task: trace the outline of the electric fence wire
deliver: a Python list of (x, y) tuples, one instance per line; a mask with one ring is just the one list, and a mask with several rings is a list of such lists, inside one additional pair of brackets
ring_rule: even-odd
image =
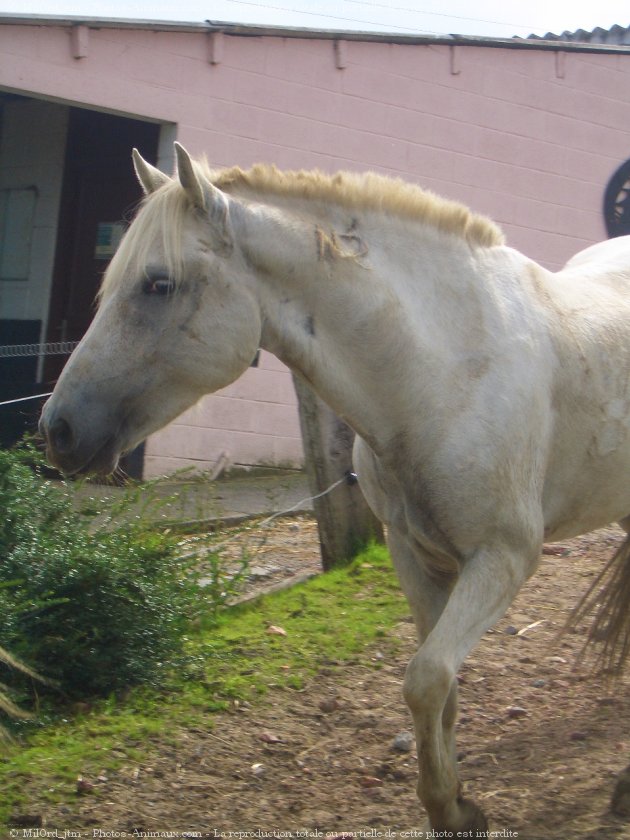
[[(242, 538), (243, 534), (247, 532), (261, 530), (267, 526), (276, 519), (300, 509), (306, 504), (314, 501), (327, 495), (342, 484), (345, 483), (351, 486), (357, 483), (357, 477), (355, 473), (348, 471), (343, 477), (335, 481), (324, 490), (312, 496), (308, 496), (285, 509), (275, 512), (262, 520), (244, 528), (238, 532), (215, 544), (208, 546), (208, 552), (215, 552), (221, 549), (225, 546)], [(196, 551), (181, 555), (181, 559), (186, 560), (198, 556)], [(256, 549), (261, 549), (259, 544)]]
[[(0, 345), (0, 359), (9, 360), (33, 357), (57, 355), (70, 355), (80, 342), (77, 341), (62, 341), (56, 342), (4, 345)], [(52, 392), (37, 394), (0, 401), (0, 407), (38, 399), (51, 396)]]

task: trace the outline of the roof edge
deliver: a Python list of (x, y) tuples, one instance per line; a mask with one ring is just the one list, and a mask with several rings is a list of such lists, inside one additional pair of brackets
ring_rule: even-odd
[(85, 26), (95, 29), (137, 29), (155, 31), (200, 32), (220, 32), (226, 35), (241, 37), (271, 37), (392, 43), (406, 45), (441, 44), (511, 49), (527, 49), (572, 52), (603, 53), (630, 53), (630, 45), (566, 41), (533, 36), (526, 38), (506, 38), (452, 34), (436, 35), (410, 34), (370, 31), (323, 29), (235, 23), (208, 20), (201, 22), (173, 21), (82, 16), (20, 14), (0, 13), (0, 25), (45, 26)]
[(100, 28), (113, 29), (138, 29), (188, 31), (208, 31), (208, 24), (204, 22), (185, 22), (163, 21), (147, 19), (134, 19), (73, 15), (57, 15), (15, 14), (0, 12), (0, 25), (47, 26), (74, 26), (83, 25), (96, 29)]

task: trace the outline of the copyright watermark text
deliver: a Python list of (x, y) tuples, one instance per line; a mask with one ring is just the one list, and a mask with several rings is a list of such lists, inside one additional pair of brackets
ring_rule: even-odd
[(406, 830), (378, 829), (322, 831), (317, 829), (311, 830), (225, 830), (213, 829), (201, 831), (164, 830), (160, 831), (134, 829), (129, 831), (98, 828), (83, 830), (39, 828), (14, 828), (9, 831), (9, 837), (15, 840), (507, 840), (517, 840), (519, 833), (509, 829), (489, 830), (447, 831), (410, 829)]

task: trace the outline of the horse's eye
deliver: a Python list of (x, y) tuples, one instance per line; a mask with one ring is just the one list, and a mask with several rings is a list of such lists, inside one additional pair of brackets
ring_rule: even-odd
[(175, 284), (173, 280), (167, 277), (148, 277), (143, 280), (142, 289), (143, 293), (147, 295), (168, 296), (174, 293), (175, 289)]

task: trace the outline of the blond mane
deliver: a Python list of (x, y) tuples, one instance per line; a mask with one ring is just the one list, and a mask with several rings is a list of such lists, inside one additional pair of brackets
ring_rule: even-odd
[[(362, 173), (342, 172), (332, 175), (317, 171), (283, 171), (272, 165), (258, 164), (247, 170), (236, 167), (213, 171), (204, 159), (193, 162), (198, 176), (228, 193), (251, 193), (260, 199), (261, 195), (300, 199), (329, 203), (355, 210), (373, 211), (418, 221), (462, 238), (472, 247), (489, 247), (504, 244), (504, 237), (499, 227), (488, 218), (474, 213), (463, 204), (443, 198), (399, 178), (390, 178), (371, 172)], [(147, 262), (156, 231), (161, 231), (164, 256), (169, 273), (176, 279), (183, 275), (184, 260), (181, 248), (182, 230), (190, 209), (189, 201), (178, 180), (174, 178), (144, 199), (139, 211), (106, 272), (99, 294), (100, 302), (119, 286), (128, 270), (142, 271)]]
[(201, 162), (200, 166), (205, 175), (218, 187), (226, 191), (242, 188), (252, 192), (331, 203), (356, 210), (370, 210), (419, 221), (445, 231), (465, 238), (471, 246), (488, 247), (504, 244), (504, 236), (498, 226), (488, 218), (474, 213), (463, 204), (443, 198), (412, 183), (370, 172), (356, 173), (343, 171), (333, 175), (318, 170), (284, 171), (272, 165), (258, 164), (246, 171), (238, 167), (212, 172)]

